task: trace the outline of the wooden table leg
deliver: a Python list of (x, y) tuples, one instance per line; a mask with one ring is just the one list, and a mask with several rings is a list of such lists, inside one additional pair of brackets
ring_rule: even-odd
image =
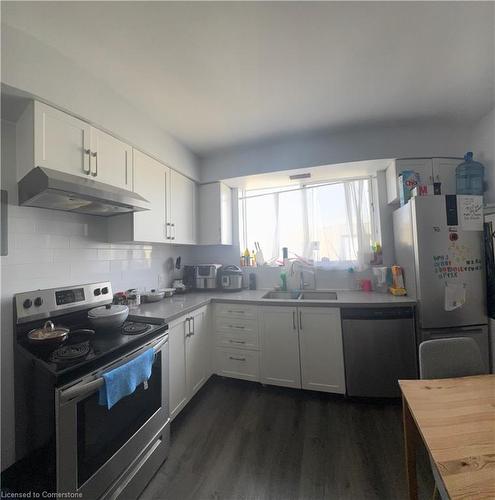
[(416, 454), (418, 438), (418, 431), (415, 423), (406, 400), (403, 396), (402, 400), (403, 404), (403, 416), (404, 438), (405, 450), (406, 470), (409, 496), (409, 500), (417, 500), (418, 496), (418, 491), (416, 465)]

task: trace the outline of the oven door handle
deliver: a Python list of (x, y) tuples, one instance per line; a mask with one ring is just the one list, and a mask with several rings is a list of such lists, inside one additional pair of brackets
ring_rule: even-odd
[[(61, 403), (65, 403), (72, 399), (80, 396), (86, 394), (91, 393), (98, 389), (104, 385), (104, 377), (99, 377), (96, 379), (88, 382), (82, 385), (77, 384), (73, 386), (61, 391), (59, 395), (59, 400)], [(152, 346), (155, 354), (155, 355), (168, 340), (168, 336), (166, 336)]]

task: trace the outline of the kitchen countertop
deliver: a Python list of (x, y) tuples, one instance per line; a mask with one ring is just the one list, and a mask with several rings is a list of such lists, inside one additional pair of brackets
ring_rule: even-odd
[(416, 300), (409, 297), (398, 297), (383, 293), (358, 291), (337, 291), (337, 300), (307, 300), (265, 299), (261, 298), (270, 290), (261, 289), (259, 290), (244, 290), (237, 292), (223, 292), (219, 291), (207, 292), (189, 292), (185, 294), (179, 294), (155, 303), (144, 303), (137, 307), (130, 310), (130, 315), (139, 315), (156, 318), (163, 318), (168, 322), (177, 318), (211, 302), (242, 303), (259, 305), (310, 306), (349, 308), (354, 307), (379, 307), (412, 306), (416, 305)]

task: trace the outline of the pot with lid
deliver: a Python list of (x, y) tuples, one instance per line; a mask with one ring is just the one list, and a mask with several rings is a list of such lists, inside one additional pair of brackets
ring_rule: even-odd
[(45, 347), (52, 347), (66, 340), (70, 330), (67, 328), (59, 326), (55, 326), (52, 321), (46, 321), (43, 326), (44, 327), (34, 329), (28, 332), (27, 337), (30, 342), (37, 345)]
[(97, 330), (106, 329), (115, 329), (121, 327), (127, 318), (129, 313), (128, 305), (123, 305), (107, 304), (109, 305), (102, 306), (89, 310), (88, 315), (88, 319), (92, 326)]
[(219, 274), (219, 283), (221, 288), (226, 291), (238, 291), (242, 289), (243, 276), (243, 272), (238, 266), (234, 265), (229, 265), (221, 267)]

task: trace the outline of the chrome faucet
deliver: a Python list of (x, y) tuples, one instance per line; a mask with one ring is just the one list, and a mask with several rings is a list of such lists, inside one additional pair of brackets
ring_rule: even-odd
[[(300, 273), (300, 290), (305, 290), (309, 283), (304, 280), (304, 272), (301, 268)], [(311, 271), (307, 271), (313, 275), (313, 289), (316, 289), (316, 275), (315, 271)]]

